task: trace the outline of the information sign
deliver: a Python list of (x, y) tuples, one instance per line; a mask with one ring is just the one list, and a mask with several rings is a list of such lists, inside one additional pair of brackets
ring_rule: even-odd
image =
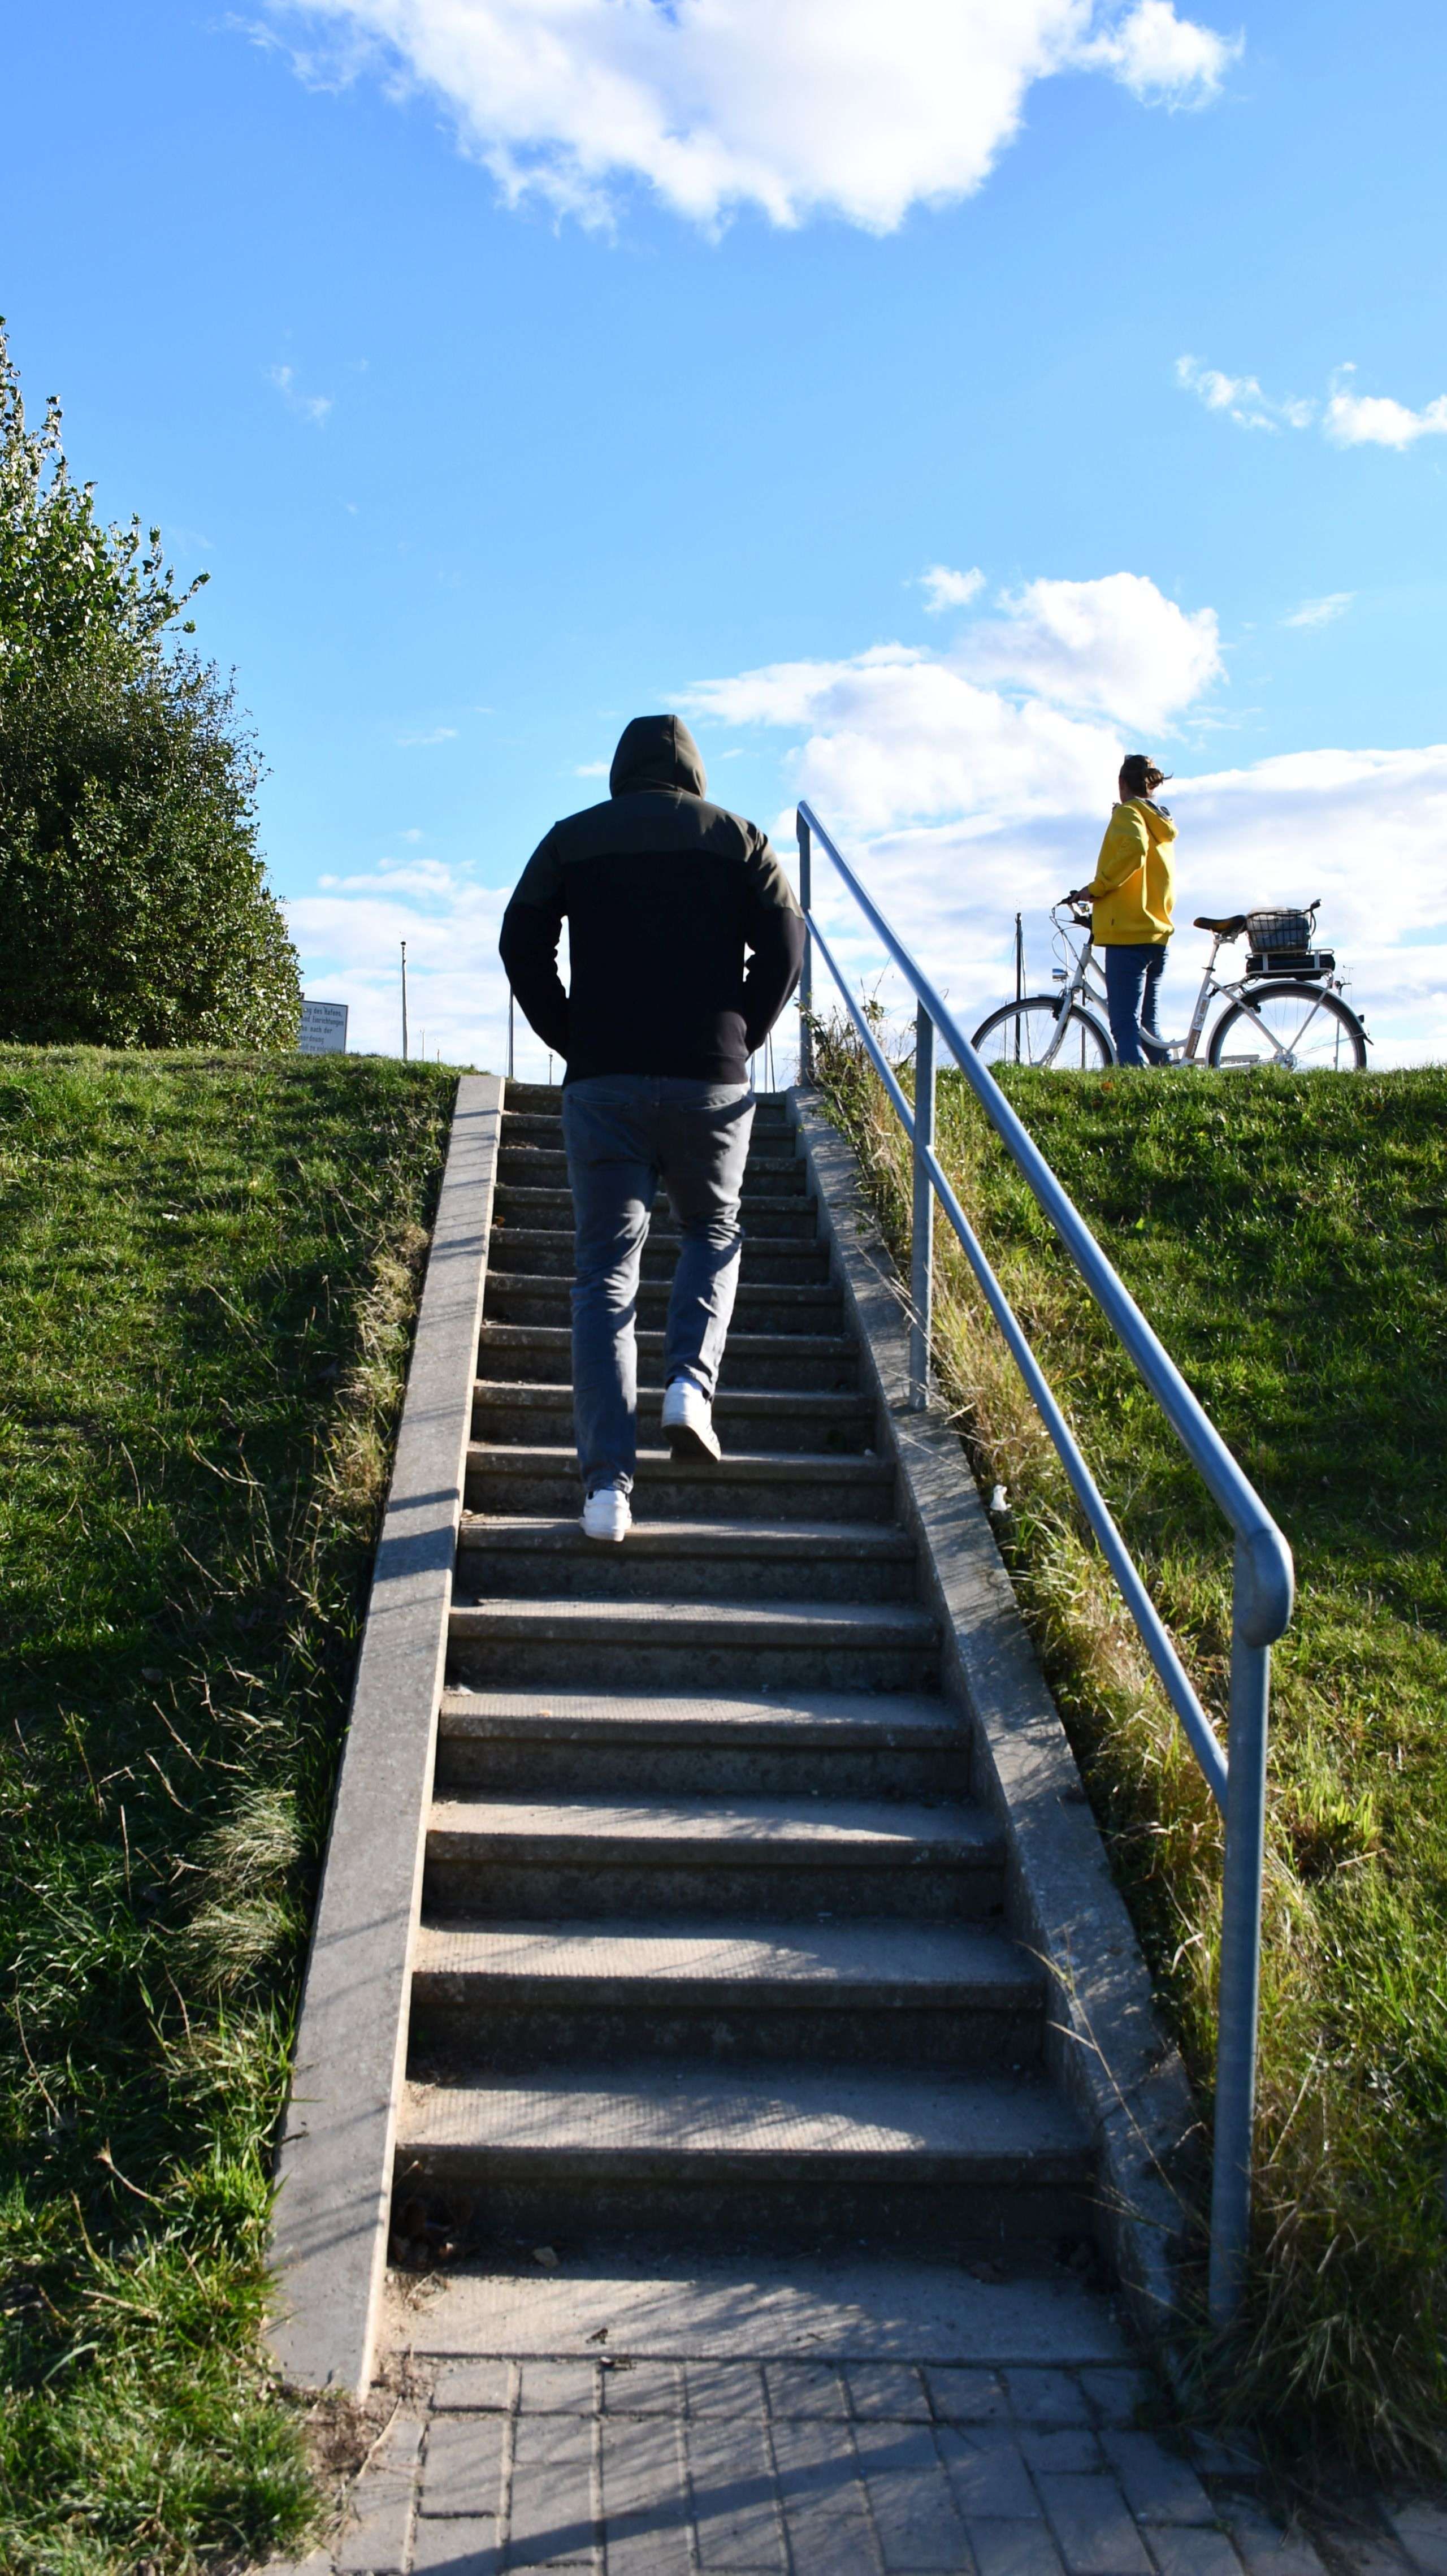
[(348, 1006), (330, 1001), (303, 1000), (298, 1044), (299, 1051), (311, 1054), (347, 1052)]

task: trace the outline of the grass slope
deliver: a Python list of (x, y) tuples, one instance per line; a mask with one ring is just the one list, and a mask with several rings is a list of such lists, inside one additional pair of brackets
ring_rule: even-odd
[(262, 2556), (306, 2531), (314, 2492), (295, 2419), (270, 2388), (257, 2359), (270, 2163), (304, 1943), (413, 1307), (456, 1078), (438, 1069), (367, 1060), (116, 1055), (0, 1048), (0, 1954), (0, 2300), (5, 2397), (0, 2426), (0, 2565), (17, 2572), (189, 2568), (199, 2552)]
[[(1447, 2419), (1444, 2175), (1447, 2094), (1447, 1070), (1371, 1076), (1006, 1074), (1009, 1096), (1292, 1541), (1300, 1579), (1299, 1613), (1275, 1657), (1255, 2275), (1248, 2335), (1213, 2374), (1216, 2402), (1316, 2447), (1388, 2470), (1441, 2468)], [(1220, 1847), (1216, 1816), (955, 1243), (941, 1225), (938, 1360), (984, 1481), (1006, 1483), (1011, 1511), (997, 1523), (1145, 1945), (1159, 1992), (1205, 2100), (1212, 2076)], [(940, 1084), (942, 1154), (1206, 1698), (1223, 1715), (1229, 1633), (1229, 1541), (1217, 1514), (957, 1073)], [(900, 1131), (859, 1051), (835, 1030), (823, 1044), (823, 1077), (836, 1114), (861, 1149), (888, 1235), (903, 1255), (910, 1226)]]

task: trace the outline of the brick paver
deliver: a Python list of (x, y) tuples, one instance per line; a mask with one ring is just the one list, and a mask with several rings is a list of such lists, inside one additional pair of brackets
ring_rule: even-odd
[(1011, 2408), (1021, 2422), (1039, 2426), (1085, 2426), (1093, 2422), (1091, 2409), (1079, 2377), (1057, 2369), (1014, 2369), (1003, 2374)]
[(969, 2521), (966, 2529), (980, 2576), (1062, 2576), (1060, 2558), (1043, 2521), (1001, 2518)]
[(471, 2416), (446, 2414), (435, 2418), (429, 2430), (420, 2501), (422, 2514), (429, 2516), (497, 2516), (501, 2509), (505, 2419), (498, 2413)]
[(595, 2520), (593, 2489), (594, 2428), (591, 2416), (544, 2414), (530, 2416), (523, 2411), (516, 2422), (508, 2512), (508, 2563), (510, 2568), (577, 2567), (592, 2570), (594, 2564)]
[(1394, 2531), (1421, 2576), (1447, 2576), (1447, 2510), (1442, 2505), (1421, 2501), (1415, 2501), (1397, 2507), (1390, 2515)]
[(1102, 2473), (1080, 2474), (1044, 2474), (1037, 2480), (1052, 2529), (1070, 2576), (1154, 2576), (1153, 2565), (1139, 2530), (1114, 2479)]
[(1153, 2526), (1147, 2531), (1148, 2545), (1163, 2576), (1239, 2576), (1240, 2563), (1228, 2537), (1217, 2527), (1178, 2523)]
[(331, 2549), (265, 2576), (712, 2576), (1329, 2576), (1447, 2576), (1447, 2513), (1437, 2501), (1407, 2498), (1352, 2527), (1330, 2527), (1322, 2558), (1307, 2531), (1266, 2511), (1248, 2445), (1143, 2430), (1141, 2412), (1160, 2401), (1140, 2372), (880, 2361), (704, 2360), (666, 2357), (442, 2361), (430, 2392), (412, 2384), (356, 2482), (343, 2530)]
[(1102, 2436), (1102, 2447), (1134, 2514), (1144, 2523), (1210, 2523), (1214, 2518), (1213, 2506), (1192, 2467), (1150, 2434), (1108, 2431)]
[(887, 2576), (957, 2576), (968, 2563), (966, 2534), (948, 2479), (943, 2475), (931, 2428), (919, 2424), (872, 2422), (855, 2426), (855, 2436), (870, 2512)]
[(998, 2372), (956, 2365), (938, 2365), (925, 2368), (924, 2377), (935, 2414), (939, 2420), (971, 2423), (1008, 2420), (1011, 2410), (1003, 2379)]
[(963, 2516), (1040, 2521), (1043, 2511), (1018, 2439), (1008, 2426), (978, 2426), (971, 2427), (943, 2426), (935, 2437), (957, 2507)]
[(771, 2423), (770, 2436), (790, 2556), (791, 2576), (838, 2576), (841, 2570), (858, 2571), (858, 2576), (875, 2576), (880, 2563), (853, 2444), (829, 2421), (808, 2417)]
[(420, 2415), (397, 2416), (377, 2448), (354, 2493), (353, 2510), (336, 2552), (336, 2564), (342, 2576), (401, 2576), (408, 2567), (419, 2458), (427, 2420)]
[(857, 2417), (905, 2421), (930, 2422), (932, 2411), (921, 2371), (901, 2364), (878, 2363), (848, 2366), (846, 2374), (851, 2406)]
[(667, 2417), (651, 2414), (609, 2417), (602, 2427), (600, 2504), (606, 2539), (608, 2576), (688, 2576), (692, 2567), (690, 2515), (684, 2477), (681, 2412), (676, 2405)]
[(1324, 2576), (1321, 2559), (1309, 2540), (1299, 2531), (1281, 2528), (1254, 2505), (1236, 2498), (1231, 2503), (1223, 2517), (1250, 2576)]

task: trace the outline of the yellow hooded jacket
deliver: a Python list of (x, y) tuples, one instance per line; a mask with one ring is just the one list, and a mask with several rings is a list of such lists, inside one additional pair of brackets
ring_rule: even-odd
[(1177, 828), (1170, 815), (1147, 800), (1134, 798), (1114, 806), (1103, 840), (1094, 878), (1082, 891), (1093, 900), (1093, 939), (1100, 945), (1165, 945), (1172, 935), (1174, 882), (1171, 851)]

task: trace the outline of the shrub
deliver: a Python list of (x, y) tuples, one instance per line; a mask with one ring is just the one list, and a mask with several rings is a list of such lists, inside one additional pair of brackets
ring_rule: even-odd
[(197, 585), (181, 592), (161, 553), (159, 532), (100, 524), (90, 488), (72, 482), (61, 444), (61, 412), (52, 400), (42, 430), (31, 431), (0, 323), (0, 1039), (158, 1048), (197, 1044), (270, 1048), (294, 1045), (301, 1007), (298, 963), (256, 846), (257, 754), (237, 716), (232, 689), (193, 651), (166, 647)]

